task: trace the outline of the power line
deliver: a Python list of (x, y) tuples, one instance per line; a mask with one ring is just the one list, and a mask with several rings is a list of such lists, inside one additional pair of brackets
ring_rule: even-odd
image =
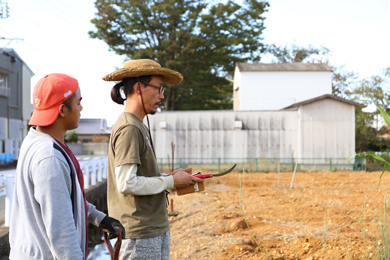
[(16, 15), (11, 15), (10, 18), (18, 20), (18, 19), (22, 19), (23, 20), (28, 21), (35, 24), (39, 26), (41, 26), (47, 29), (49, 29), (55, 31), (54, 29), (46, 26), (42, 24), (32, 20), (28, 18), (24, 15), (20, 13), (13, 8), (10, 8), (10, 9), (12, 12), (17, 14), (17, 17), (14, 16)]
[(46, 9), (51, 13), (53, 13), (57, 14), (58, 17), (70, 24), (76, 27), (81, 30), (79, 26), (79, 25), (73, 23), (61, 16), (59, 16), (57, 12), (52, 12), (54, 11), (50, 9), (45, 5), (41, 3), (37, 0), (33, 0), (42, 6)]
[(60, 0), (57, 0), (58, 2), (67, 8), (72, 12), (82, 18), (83, 22), (87, 22), (86, 21), (89, 23), (89, 22), (88, 20), (83, 20), (86, 18), (80, 14), (70, 7), (64, 3)]
[[(30, 47), (42, 53), (42, 51), (35, 47), (29, 44), (23, 39), (18, 38), (15, 36), (11, 34), (4, 30), (5, 29), (0, 28), (0, 30), (1, 30), (10, 35), (15, 38), (13, 40), (20, 40), (25, 44)], [(6, 38), (2, 37), (0, 37), (0, 40), (7, 40)], [(11, 39), (11, 41), (7, 43), (8, 44), (3, 47), (1, 48), (5, 48), (9, 43), (10, 44), (12, 40)]]
[(25, 41), (23, 41), (23, 43), (36, 50), (40, 52), (40, 53), (44, 53), (42, 51), (35, 47), (29, 44)]
[(17, 38), (10, 38), (0, 37), (0, 40), (9, 40), (9, 42), (3, 47), (1, 48), (5, 48), (14, 40), (19, 40), (23, 41), (25, 39)]
[(0, 30), (4, 31), (6, 33), (15, 38), (18, 38), (16, 36), (8, 32), (1, 28), (0, 29)]
[[(72, 22), (74, 21), (73, 17), (70, 16), (65, 12), (53, 4), (49, 1), (47, 0), (43, 0), (48, 3), (56, 9), (62, 14), (68, 17)], [(84, 25), (82, 24), (81, 25), (86, 27), (84, 28), (88, 28)], [(79, 26), (79, 24), (76, 25)]]

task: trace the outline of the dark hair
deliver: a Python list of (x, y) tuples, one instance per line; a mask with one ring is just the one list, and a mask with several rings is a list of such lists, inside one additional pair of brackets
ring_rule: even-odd
[(62, 103), (63, 104), (71, 111), (72, 110), (72, 106), (71, 105), (72, 101), (75, 97), (76, 92), (74, 92), (69, 98)]
[[(123, 86), (123, 91), (125, 95), (125, 97), (134, 93), (134, 89), (133, 87), (136, 82), (137, 84), (137, 77), (127, 77), (129, 78), (125, 78), (120, 82), (113, 87), (111, 91), (111, 97), (114, 102), (123, 105), (127, 98), (123, 98), (120, 93), (120, 90)], [(144, 85), (147, 85), (152, 79), (152, 75), (147, 75), (149, 76), (142, 76), (138, 77), (138, 81)]]

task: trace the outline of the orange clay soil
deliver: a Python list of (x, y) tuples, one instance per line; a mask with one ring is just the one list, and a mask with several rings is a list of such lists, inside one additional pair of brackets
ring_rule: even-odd
[(308, 260), (323, 259), (365, 259), (365, 254), (370, 259), (375, 256), (377, 245), (384, 242), (375, 240), (378, 235), (376, 228), (378, 217), (384, 209), (384, 195), (390, 191), (390, 172), (384, 174), (379, 189), (377, 189), (380, 172), (334, 172), (296, 173), (292, 189), (290, 187), (292, 173), (280, 173), (280, 184), (278, 188), (278, 173), (246, 173), (243, 199), (244, 211), (250, 227), (261, 249), (257, 245), (246, 224), (240, 208), (239, 199), (240, 182), (238, 172), (221, 177), (205, 180), (205, 191), (179, 196), (170, 193), (169, 199), (173, 199), (174, 211), (180, 211), (179, 215), (170, 218), (171, 226), (171, 259), (304, 259)]

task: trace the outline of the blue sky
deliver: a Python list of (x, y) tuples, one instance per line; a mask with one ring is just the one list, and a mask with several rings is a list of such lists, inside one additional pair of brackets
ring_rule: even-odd
[[(7, 3), (10, 8), (10, 17), (6, 19), (0, 19), (0, 37), (13, 38), (23, 38), (25, 41), (14, 41), (0, 40), (0, 45), (14, 48), (21, 57), (35, 73), (31, 82), (33, 87), (38, 80), (48, 73), (60, 72), (65, 73), (78, 79), (82, 93), (84, 109), (82, 113), (82, 118), (106, 118), (109, 126), (113, 124), (124, 107), (113, 103), (110, 98), (110, 91), (113, 84), (108, 82), (104, 82), (101, 78), (123, 64), (124, 58), (108, 51), (107, 45), (99, 40), (90, 39), (87, 32), (94, 29), (93, 25), (88, 21), (94, 17), (94, 1), (90, 0), (77, 1), (73, 0), (0, 0)], [(294, 41), (297, 45), (306, 46), (310, 44), (314, 46), (325, 46), (331, 50), (330, 62), (336, 65), (345, 65), (349, 70), (353, 70), (365, 77), (379, 73), (381, 68), (390, 67), (390, 37), (389, 0), (330, 0), (326, 1), (310, 0), (270, 0), (270, 7), (265, 19), (264, 43), (274, 43), (278, 45), (283, 45)]]

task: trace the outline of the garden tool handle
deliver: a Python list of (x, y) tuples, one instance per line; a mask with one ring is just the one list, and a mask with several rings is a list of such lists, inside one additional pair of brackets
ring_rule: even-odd
[(211, 174), (206, 174), (202, 175), (195, 175), (194, 177), (202, 179), (204, 179), (213, 177), (213, 175)]
[(118, 235), (117, 240), (113, 248), (108, 238), (108, 233), (105, 231), (103, 231), (103, 235), (105, 243), (108, 249), (111, 259), (112, 260), (119, 260), (119, 254), (121, 246), (122, 240), (122, 229), (120, 228), (118, 228)]

